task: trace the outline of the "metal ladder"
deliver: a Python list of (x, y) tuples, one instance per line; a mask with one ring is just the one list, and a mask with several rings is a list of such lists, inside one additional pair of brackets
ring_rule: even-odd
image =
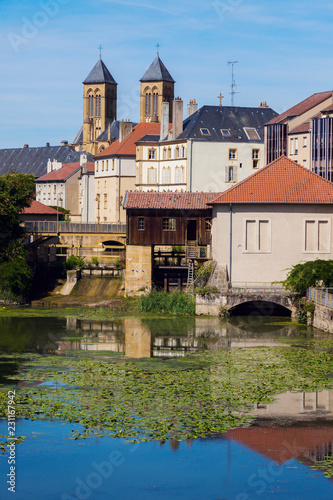
[(193, 260), (189, 260), (188, 267), (187, 288), (186, 286), (187, 291), (193, 287), (194, 277), (194, 265)]

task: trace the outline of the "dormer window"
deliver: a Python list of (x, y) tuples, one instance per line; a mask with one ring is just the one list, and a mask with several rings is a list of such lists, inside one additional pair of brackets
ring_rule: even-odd
[(230, 136), (230, 131), (227, 129), (221, 129), (221, 132), (222, 136)]
[(261, 140), (259, 135), (256, 129), (254, 128), (243, 127), (248, 139), (252, 141), (259, 141)]
[(201, 128), (200, 131), (203, 136), (209, 136), (210, 134), (210, 133), (209, 129), (205, 128)]

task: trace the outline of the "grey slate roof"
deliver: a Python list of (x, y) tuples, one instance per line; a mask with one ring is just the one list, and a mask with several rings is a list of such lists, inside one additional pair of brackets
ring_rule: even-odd
[[(114, 141), (118, 139), (119, 137), (119, 120), (114, 120), (111, 124), (111, 140)], [(108, 140), (108, 127), (98, 136), (97, 141), (103, 141)]]
[[(212, 106), (205, 105), (183, 121), (183, 131), (176, 139), (193, 139), (207, 141), (234, 142), (249, 142), (260, 143), (264, 141), (264, 124), (279, 114), (270, 108), (258, 107)], [(260, 140), (249, 139), (245, 132), (244, 128), (255, 128), (259, 134)], [(229, 130), (230, 135), (222, 136), (221, 129)], [(200, 129), (209, 129), (209, 135), (203, 135)]]
[(176, 83), (172, 77), (167, 69), (159, 57), (158, 54), (155, 59), (143, 76), (139, 81), (143, 82), (166, 81)]
[(159, 142), (161, 136), (157, 135), (148, 134), (144, 136), (138, 141), (138, 143), (145, 142)]
[[(73, 150), (68, 144), (63, 146), (53, 146), (11, 149), (0, 149), (0, 175), (15, 171), (22, 173), (32, 174), (37, 178), (47, 173), (47, 162), (50, 158), (51, 161), (56, 160), (64, 163), (72, 163), (80, 161), (80, 156), (81, 152)], [(90, 153), (86, 152), (88, 162), (93, 161), (93, 157)]]
[(109, 71), (101, 59), (100, 58), (87, 77), (83, 82), (83, 84), (106, 83), (110, 83), (118, 85), (117, 84), (117, 83), (114, 79)]

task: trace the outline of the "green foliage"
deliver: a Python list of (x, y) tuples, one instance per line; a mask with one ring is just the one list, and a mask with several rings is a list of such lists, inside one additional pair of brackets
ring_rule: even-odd
[(195, 289), (195, 293), (200, 295), (203, 296), (210, 296), (213, 294), (220, 293), (219, 289), (215, 287), (199, 287)]
[(309, 319), (312, 325), (313, 321), (313, 320), (315, 308), (315, 304), (313, 301), (309, 301), (306, 297), (302, 297), (301, 299), (296, 302), (297, 308), (296, 317), (299, 323), (303, 324), (307, 324)]
[(19, 257), (14, 260), (0, 263), (0, 274), (1, 278), (0, 285), (0, 298), (3, 297), (3, 300), (7, 300), (11, 298), (14, 301), (22, 302), (24, 297), (27, 297), (31, 286), (32, 276), (32, 272), (29, 266), (23, 257)]
[(68, 210), (60, 206), (51, 206), (51, 208), (52, 208), (63, 214), (70, 214), (70, 210)]
[(73, 255), (69, 257), (68, 258), (64, 264), (65, 265), (65, 269), (68, 270), (82, 269), (84, 265), (84, 259), (76, 256), (74, 255)]
[(181, 246), (180, 245), (176, 245), (172, 247), (172, 251), (176, 254), (180, 254), (185, 253), (185, 249)]
[(99, 264), (99, 262), (97, 257), (93, 257), (92, 260), (92, 264), (96, 265), (97, 267)]
[(195, 315), (195, 301), (194, 296), (180, 291), (176, 291), (168, 293), (154, 289), (148, 294), (141, 296), (140, 309), (142, 312), (159, 313), (164, 313), (186, 315)]
[(124, 269), (126, 265), (126, 262), (124, 258), (117, 258), (115, 264), (117, 269)]
[(308, 288), (315, 286), (328, 287), (333, 287), (333, 260), (326, 260), (316, 259), (316, 260), (298, 264), (292, 267), (288, 274), (286, 279), (282, 283), (285, 288), (295, 293), (300, 297), (305, 296)]

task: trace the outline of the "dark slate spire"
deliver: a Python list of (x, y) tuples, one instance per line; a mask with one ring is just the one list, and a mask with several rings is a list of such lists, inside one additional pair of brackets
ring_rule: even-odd
[(174, 79), (172, 77), (159, 57), (158, 53), (155, 59), (143, 76), (140, 80), (142, 82), (166, 81), (170, 82), (175, 83)]
[(103, 62), (100, 58), (85, 80), (84, 80), (83, 84), (107, 83), (116, 84), (117, 86), (117, 82), (114, 79), (109, 71)]

